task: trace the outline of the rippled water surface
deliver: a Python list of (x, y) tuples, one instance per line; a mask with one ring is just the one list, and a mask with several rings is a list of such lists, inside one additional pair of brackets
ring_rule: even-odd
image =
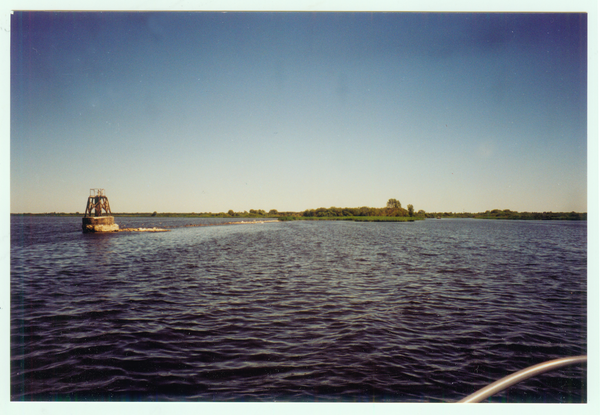
[[(406, 223), (310, 222), (306, 221), (198, 227), (184, 227), (190, 224), (215, 224), (218, 220), (151, 218), (115, 218), (122, 227), (172, 227), (169, 233), (82, 234), (80, 218), (38, 217), (12, 217), (11, 230), (11, 400), (276, 401), (343, 401), (444, 402), (457, 400), (510, 373), (545, 360), (586, 353), (586, 222), (455, 220), (429, 220)], [(494, 397), (491, 401), (586, 402), (586, 367), (574, 366), (534, 378)]]

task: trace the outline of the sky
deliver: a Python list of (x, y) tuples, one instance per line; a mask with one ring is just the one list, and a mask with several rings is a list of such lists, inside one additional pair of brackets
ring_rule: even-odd
[(579, 13), (263, 12), (16, 12), (11, 16), (10, 73), (10, 212), (84, 212), (90, 188), (104, 188), (113, 212), (211, 212), (261, 210), (300, 211), (322, 207), (383, 207), (390, 197), (428, 212), (479, 212), (494, 209), (525, 211), (587, 211), (588, 138), (587, 133), (587, 15)]

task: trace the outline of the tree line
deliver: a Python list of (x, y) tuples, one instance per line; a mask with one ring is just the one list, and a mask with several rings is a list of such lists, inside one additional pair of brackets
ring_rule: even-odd
[(309, 209), (299, 212), (282, 212), (272, 209), (268, 212), (259, 209), (241, 212), (230, 210), (226, 213), (212, 214), (205, 214), (223, 217), (269, 217), (278, 218), (285, 217), (289, 218), (336, 217), (405, 217), (428, 218), (463, 218), (486, 219), (533, 220), (587, 220), (587, 213), (569, 212), (518, 212), (507, 209), (495, 209), (477, 213), (465, 212), (427, 212), (423, 210), (415, 211), (413, 204), (408, 204), (405, 209), (397, 199), (389, 199), (385, 207), (336, 207)]
[(339, 217), (348, 216), (363, 217), (368, 216), (391, 217), (403, 217), (424, 216), (425, 212), (423, 211), (415, 212), (413, 205), (409, 204), (406, 208), (403, 208), (400, 202), (396, 199), (389, 199), (385, 207), (380, 208), (363, 206), (364, 207), (334, 207), (326, 208), (322, 207), (317, 209), (308, 209), (300, 213), (302, 217)]
[[(155, 211), (151, 213), (113, 213), (114, 216), (188, 217), (255, 218), (317, 218), (364, 217), (453, 218), (498, 219), (521, 220), (587, 220), (587, 213), (569, 212), (518, 212), (507, 209), (495, 209), (477, 213), (463, 212), (426, 212), (422, 210), (415, 212), (413, 205), (409, 204), (404, 208), (399, 200), (393, 198), (388, 200), (385, 206), (380, 208), (372, 207), (337, 207), (310, 209), (299, 212), (271, 210), (267, 211), (260, 209), (251, 209), (247, 211), (236, 212), (231, 209), (227, 212), (214, 213), (210, 212), (198, 213), (159, 213)], [(73, 213), (53, 212), (51, 213), (11, 213), (11, 215), (30, 216), (80, 216), (79, 212)]]
[(524, 220), (587, 220), (587, 212), (573, 212), (519, 212), (508, 209), (495, 209), (477, 213), (463, 212), (430, 212), (425, 214), (425, 218), (463, 218), (486, 219)]

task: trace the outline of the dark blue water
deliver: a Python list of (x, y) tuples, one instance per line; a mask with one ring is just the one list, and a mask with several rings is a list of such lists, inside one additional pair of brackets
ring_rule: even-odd
[[(170, 232), (154, 233), (81, 234), (81, 218), (12, 217), (11, 228), (11, 400), (256, 401), (302, 401), (453, 402), (510, 373), (552, 358), (586, 354), (587, 222), (455, 220), (428, 220), (411, 223), (291, 222), (200, 227), (183, 227), (194, 223), (215, 223), (219, 220), (152, 218), (116, 218), (121, 227), (172, 227)], [(587, 402), (585, 366), (574, 366), (534, 378), (492, 398), (493, 402)]]

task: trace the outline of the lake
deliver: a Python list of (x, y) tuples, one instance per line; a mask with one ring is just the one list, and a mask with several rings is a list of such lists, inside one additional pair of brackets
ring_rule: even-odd
[[(11, 225), (11, 400), (269, 402), (453, 402), (512, 372), (554, 358), (587, 354), (587, 221), (505, 221), (462, 219), (425, 220), (407, 223), (373, 223), (322, 221), (296, 221), (258, 224), (188, 227), (194, 224), (214, 224), (232, 219), (166, 218), (114, 218), (123, 227), (170, 227), (171, 232), (149, 233), (82, 234), (80, 217), (12, 216)], [(573, 366), (533, 378), (491, 398), (491, 402), (587, 402), (586, 366)]]

